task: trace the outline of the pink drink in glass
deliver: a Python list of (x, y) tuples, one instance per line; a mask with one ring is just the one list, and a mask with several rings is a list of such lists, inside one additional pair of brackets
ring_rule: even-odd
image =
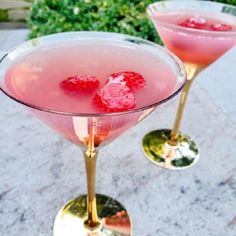
[[(206, 66), (212, 63), (236, 44), (236, 39), (235, 35), (236, 31), (236, 22), (235, 17), (228, 14), (220, 13), (213, 13), (209, 14), (209, 12), (200, 11), (188, 9), (189, 10), (176, 10), (165, 12), (160, 12), (152, 13), (151, 18), (166, 47), (169, 49), (181, 59), (185, 62)], [(194, 17), (198, 19), (203, 19), (206, 21), (206, 25), (201, 28), (190, 28), (181, 26), (181, 24)], [(230, 25), (231, 29), (228, 31), (216, 31), (211, 27), (218, 24), (225, 24)]]
[[(45, 47), (41, 50), (40, 48), (22, 56), (10, 66), (5, 76), (5, 89), (15, 98), (28, 104), (34, 104), (35, 107), (41, 107), (44, 111), (30, 109), (36, 116), (74, 143), (88, 145), (88, 138), (92, 128), (95, 128), (95, 145), (103, 144), (111, 141), (143, 118), (153, 110), (153, 108), (149, 109), (144, 112), (126, 113), (115, 116), (107, 116), (95, 117), (100, 112), (93, 105), (93, 98), (97, 90), (90, 92), (92, 93), (78, 94), (68, 93), (59, 86), (61, 81), (69, 77), (77, 75), (95, 76), (100, 82), (100, 87), (104, 86), (109, 76), (113, 73), (125, 71), (133, 71), (141, 74), (146, 79), (146, 86), (134, 92), (136, 99), (136, 109), (161, 101), (171, 95), (175, 89), (176, 85), (176, 75), (169, 65), (155, 55), (135, 46), (129, 47), (126, 45), (100, 42), (91, 44), (90, 42), (79, 44), (72, 41), (69, 43), (58, 43)], [(77, 116), (60, 115), (59, 112), (65, 113), (86, 114)], [(50, 112), (45, 112), (45, 109), (56, 110), (57, 114)]]
[(185, 134), (180, 132), (181, 123), (185, 106), (190, 89), (193, 82), (200, 72), (214, 62), (231, 48), (236, 45), (236, 7), (230, 5), (208, 1), (199, 0), (195, 1), (183, 0), (175, 1), (170, 0), (168, 1), (158, 1), (147, 6), (147, 14), (152, 21), (157, 31), (165, 46), (182, 60), (186, 69), (188, 78), (182, 92), (174, 124), (172, 129), (162, 129), (153, 131), (147, 134), (143, 139), (143, 149), (147, 158), (157, 165), (168, 169), (177, 170), (187, 169), (197, 163), (199, 159), (199, 150), (196, 144), (192, 138)]

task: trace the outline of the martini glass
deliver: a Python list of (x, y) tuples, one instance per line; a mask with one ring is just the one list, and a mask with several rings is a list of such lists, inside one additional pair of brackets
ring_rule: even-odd
[(183, 61), (188, 75), (187, 81), (182, 92), (176, 117), (172, 130), (166, 129), (156, 130), (149, 133), (143, 138), (143, 149), (146, 157), (155, 164), (168, 169), (179, 170), (185, 169), (194, 165), (199, 160), (199, 151), (195, 142), (187, 135), (179, 132), (182, 117), (188, 94), (192, 83), (200, 72), (215, 61), (236, 44), (236, 7), (224, 4), (207, 1), (187, 1), (163, 1), (150, 4), (147, 9), (148, 14), (160, 36), (165, 46)]
[[(87, 194), (78, 197), (68, 202), (59, 212), (56, 217), (53, 228), (54, 236), (112, 236), (119, 236), (132, 235), (132, 225), (129, 215), (123, 205), (111, 197), (95, 193), (95, 178), (97, 154), (100, 147), (106, 145), (143, 119), (158, 106), (171, 98), (179, 92), (184, 85), (186, 76), (183, 64), (173, 55), (161, 47), (145, 40), (120, 34), (97, 32), (68, 32), (42, 37), (23, 43), (5, 55), (0, 61), (0, 81), (1, 91), (14, 100), (22, 104), (39, 119), (76, 145), (82, 150), (85, 162), (87, 177)], [(128, 70), (135, 71), (143, 75), (146, 81), (146, 86), (135, 93), (137, 106), (121, 112), (103, 112), (96, 110), (92, 104), (95, 91), (88, 91), (84, 94), (77, 94), (62, 90), (59, 85), (61, 80), (75, 74), (98, 76), (101, 86), (105, 86), (107, 76), (111, 73)]]

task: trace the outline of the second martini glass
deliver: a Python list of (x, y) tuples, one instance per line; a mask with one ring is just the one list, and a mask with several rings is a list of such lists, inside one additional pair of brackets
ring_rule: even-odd
[(143, 149), (148, 159), (160, 166), (165, 168), (178, 170), (185, 169), (195, 164), (199, 158), (199, 151), (195, 142), (187, 135), (179, 132), (181, 120), (189, 91), (192, 83), (198, 74), (236, 44), (236, 7), (224, 4), (216, 3), (208, 1), (161, 1), (148, 6), (147, 11), (149, 16), (157, 30), (166, 47), (178, 56), (184, 62), (188, 76), (188, 79), (182, 92), (174, 125), (172, 130), (164, 129), (153, 131), (146, 135), (143, 139)]
[[(70, 201), (59, 211), (54, 224), (54, 236), (132, 236), (132, 227), (129, 215), (123, 206), (113, 198), (95, 193), (95, 180), (97, 153), (100, 147), (110, 142), (143, 119), (159, 105), (176, 95), (184, 85), (186, 75), (183, 64), (174, 56), (161, 47), (147, 41), (137, 38), (119, 34), (96, 32), (69, 32), (43, 37), (26, 42), (16, 48), (5, 55), (0, 62), (0, 89), (11, 98), (24, 105), (38, 118), (69, 140), (81, 148), (85, 162), (87, 178), (87, 195), (80, 196)], [(127, 74), (131, 76), (127, 82), (124, 78)], [(145, 80), (146, 84), (140, 78), (141, 74)], [(137, 83), (136, 77), (140, 79), (141, 83)]]

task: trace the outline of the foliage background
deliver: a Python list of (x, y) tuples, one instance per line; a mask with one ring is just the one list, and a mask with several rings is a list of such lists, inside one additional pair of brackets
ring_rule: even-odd
[[(99, 31), (118, 32), (132, 35), (140, 37), (159, 43), (161, 43), (154, 28), (147, 17), (145, 12), (147, 5), (158, 0), (88, 0), (36, 0), (32, 7), (30, 16), (28, 20), (28, 24), (31, 31), (28, 37), (32, 38), (57, 32), (89, 30)], [(227, 3), (232, 5), (236, 5), (236, 0), (216, 0), (214, 1)]]

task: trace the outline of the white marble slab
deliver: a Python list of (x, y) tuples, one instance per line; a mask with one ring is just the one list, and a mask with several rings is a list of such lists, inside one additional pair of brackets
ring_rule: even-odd
[[(133, 219), (134, 227), (134, 236), (236, 236), (236, 226), (236, 155), (236, 126), (230, 112), (222, 109), (217, 97), (219, 93), (210, 94), (209, 89), (213, 87), (203, 82), (203, 76), (211, 78), (203, 74), (193, 86), (188, 101), (181, 130), (192, 136), (200, 146), (201, 158), (198, 164), (189, 170), (177, 172), (168, 171), (155, 166), (145, 159), (140, 148), (140, 143), (144, 134), (150, 130), (172, 126), (178, 102), (178, 97), (161, 107), (144, 121), (129, 131), (124, 135), (100, 151), (98, 162), (97, 181), (97, 192), (116, 197), (127, 207)], [(85, 173), (83, 160), (79, 150), (33, 117), (22, 107), (0, 93), (0, 235), (7, 236), (41, 236), (52, 235), (52, 224), (55, 216), (60, 207), (70, 199), (86, 191)], [(16, 41), (10, 41), (6, 44), (0, 44), (0, 50), (6, 50), (23, 40), (25, 32), (17, 31), (9, 34)], [(227, 71), (211, 66), (209, 73), (219, 70), (214, 76), (218, 83), (224, 76)], [(232, 75), (236, 75), (236, 68), (231, 61), (231, 70)], [(232, 95), (226, 90), (225, 97)], [(11, 37), (5, 32), (5, 38)]]
[(235, 47), (226, 53), (226, 54), (207, 69), (198, 81), (202, 88), (209, 94), (210, 98), (214, 100), (217, 105), (221, 107), (224, 112), (229, 115), (230, 118), (236, 123), (236, 45)]

